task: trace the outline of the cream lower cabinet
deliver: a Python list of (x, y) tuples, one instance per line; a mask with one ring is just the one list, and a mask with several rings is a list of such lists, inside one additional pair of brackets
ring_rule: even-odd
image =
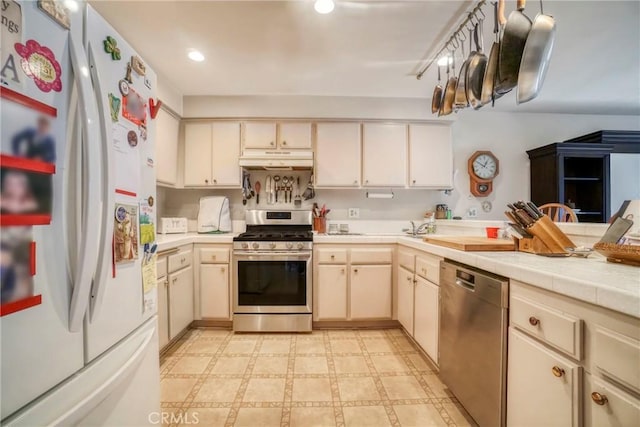
[(389, 247), (334, 245), (326, 245), (316, 244), (314, 248), (314, 321), (391, 320), (392, 316), (393, 264), (393, 249)]
[(584, 380), (584, 427), (591, 427), (614, 426), (640, 426), (640, 400), (619, 388), (600, 379), (589, 374), (585, 373)]
[(316, 308), (316, 320), (347, 320), (347, 282), (346, 265), (319, 265), (317, 268), (317, 276), (319, 284), (315, 293), (315, 297), (317, 301)]
[(195, 282), (196, 320), (223, 320), (227, 321), (231, 319), (231, 249), (230, 245), (196, 244), (196, 261), (198, 266), (196, 272)]
[(398, 320), (407, 332), (412, 336), (414, 335), (414, 314), (415, 282), (414, 273), (400, 266), (397, 271), (397, 312)]
[(157, 306), (158, 326), (159, 348), (162, 349), (170, 342), (169, 333), (169, 317), (168, 294), (168, 287), (169, 283), (167, 275), (167, 256), (159, 256), (156, 263), (157, 277), (157, 287), (158, 299)]
[(439, 332), (439, 287), (433, 283), (423, 278), (418, 276), (416, 280), (414, 302), (414, 321), (413, 336), (415, 340), (437, 365), (439, 362), (438, 348)]
[(392, 315), (392, 265), (358, 265), (351, 267), (350, 278), (350, 317), (355, 320), (374, 319), (390, 319)]
[(581, 425), (580, 417), (581, 383), (581, 367), (531, 339), (513, 328), (509, 328), (509, 354), (507, 386), (507, 425), (518, 427), (549, 427), (556, 426), (561, 427)]
[(191, 266), (188, 266), (168, 275), (169, 301), (169, 327), (170, 339), (173, 339), (189, 326), (194, 319), (194, 301), (193, 278), (193, 270)]

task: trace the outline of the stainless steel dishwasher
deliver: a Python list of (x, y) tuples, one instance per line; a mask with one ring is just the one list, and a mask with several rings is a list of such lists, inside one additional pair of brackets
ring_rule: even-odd
[(440, 277), (441, 285), (439, 349), (440, 373), (443, 381), (463, 405), (467, 411), (481, 427), (506, 426), (506, 376), (508, 309), (508, 279), (445, 259), (440, 265)]

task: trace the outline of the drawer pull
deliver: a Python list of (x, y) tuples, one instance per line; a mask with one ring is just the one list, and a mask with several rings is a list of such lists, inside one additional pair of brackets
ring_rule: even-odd
[(341, 270), (342, 275), (343, 274), (345, 273), (345, 269), (343, 267)]
[(225, 272), (225, 268), (223, 266), (221, 269), (222, 274), (223, 273)]
[(592, 392), (591, 395), (592, 400), (598, 405), (604, 406), (608, 401), (608, 398), (604, 395), (597, 392)]
[(553, 375), (559, 378), (563, 376), (564, 376), (565, 372), (564, 369), (561, 368), (557, 366), (553, 366), (552, 371)]
[(331, 255), (331, 260), (334, 260), (335, 259), (335, 255)]
[(407, 276), (406, 280), (407, 278), (407, 282), (408, 280), (409, 282), (413, 279), (409, 276)]
[(183, 263), (187, 260), (185, 258), (181, 258), (181, 263)]
[(212, 260), (216, 260), (216, 255), (213, 255), (211, 256)]
[(358, 269), (354, 269), (354, 273), (358, 274), (356, 273), (358, 273)]
[(177, 282), (178, 278), (176, 277), (175, 276), (172, 280), (172, 283), (175, 284)]
[(541, 321), (537, 318), (533, 316), (532, 316), (530, 317), (529, 318), (529, 323), (533, 326), (538, 326), (540, 322)]

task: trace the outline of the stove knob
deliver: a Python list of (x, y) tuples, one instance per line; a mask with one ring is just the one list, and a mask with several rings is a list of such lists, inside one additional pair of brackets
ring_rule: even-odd
[(297, 245), (297, 249), (300, 250), (302, 250), (304, 248), (304, 244), (302, 243), (298, 243)]
[(249, 244), (245, 242), (246, 243), (242, 243), (242, 249), (247, 249), (249, 248)]
[(274, 249), (276, 248), (276, 244), (275, 242), (271, 242), (269, 245), (270, 249)]
[(286, 248), (288, 249), (292, 249), (293, 247), (293, 243), (291, 242), (287, 242), (286, 244)]
[(259, 248), (259, 244), (257, 243), (253, 243), (252, 246), (253, 249), (257, 250)]

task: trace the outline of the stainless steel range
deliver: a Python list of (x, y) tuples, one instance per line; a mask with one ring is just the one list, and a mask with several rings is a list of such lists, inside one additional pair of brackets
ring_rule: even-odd
[(312, 216), (310, 211), (285, 211), (251, 210), (246, 212), (247, 231), (234, 239), (233, 248), (234, 269), (233, 286), (234, 315), (233, 320), (234, 331), (244, 332), (257, 331), (282, 332), (310, 332), (312, 327)]

